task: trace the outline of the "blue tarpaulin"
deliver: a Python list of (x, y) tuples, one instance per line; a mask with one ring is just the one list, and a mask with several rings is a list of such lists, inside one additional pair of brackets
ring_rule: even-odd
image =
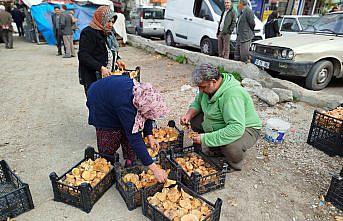
[[(42, 34), (47, 43), (52, 45), (56, 44), (56, 40), (54, 35), (52, 21), (52, 15), (54, 12), (54, 4), (46, 3), (42, 3), (31, 7), (31, 14), (36, 24), (38, 29)], [(76, 24), (79, 29), (75, 31), (74, 36), (74, 40), (79, 40), (80, 34), (83, 28), (87, 27), (90, 22), (97, 7), (94, 5), (90, 5), (82, 6), (75, 4), (66, 4), (67, 9), (74, 9), (75, 11), (74, 18), (75, 16), (78, 20)]]

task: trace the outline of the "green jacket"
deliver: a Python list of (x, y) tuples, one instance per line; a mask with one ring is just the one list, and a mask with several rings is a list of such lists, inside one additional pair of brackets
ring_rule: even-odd
[[(225, 34), (232, 34), (233, 31), (236, 26), (236, 22), (237, 18), (235, 10), (232, 7), (227, 13), (224, 19), (224, 25), (222, 33)], [(222, 21), (225, 11), (223, 11), (221, 17), (218, 27), (217, 31), (217, 35), (218, 35), (220, 31), (219, 32), (220, 25)]]
[(201, 143), (209, 147), (216, 147), (229, 144), (239, 139), (244, 134), (245, 128), (250, 128), (261, 129), (262, 125), (261, 121), (254, 107), (253, 101), (249, 94), (231, 74), (223, 73), (223, 80), (219, 88), (211, 98), (206, 94), (199, 92), (190, 107), (191, 108), (204, 113), (204, 119), (202, 126), (205, 132), (201, 139)]

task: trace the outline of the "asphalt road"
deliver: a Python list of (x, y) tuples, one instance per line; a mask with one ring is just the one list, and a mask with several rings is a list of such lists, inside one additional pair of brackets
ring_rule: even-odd
[[(334, 78), (328, 86), (328, 87), (323, 90), (325, 92), (335, 95), (343, 95), (343, 79), (338, 79)], [(293, 82), (299, 85), (300, 86), (305, 87), (305, 82), (304, 78), (291, 77), (287, 76), (279, 75), (277, 76), (273, 76), (276, 77)], [(187, 46), (181, 45), (176, 46), (179, 48), (192, 51), (195, 52), (199, 52), (200, 54), (200, 49), (195, 48)], [(158, 38), (151, 38), (151, 40), (153, 40), (161, 44), (165, 44), (165, 41)]]

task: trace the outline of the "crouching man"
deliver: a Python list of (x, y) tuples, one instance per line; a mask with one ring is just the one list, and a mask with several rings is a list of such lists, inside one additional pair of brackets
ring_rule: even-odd
[(192, 129), (199, 134), (192, 137), (194, 144), (207, 146), (209, 150), (208, 154), (215, 156), (223, 155), (234, 170), (242, 170), (242, 163), (248, 149), (254, 145), (259, 138), (260, 130), (262, 126), (261, 121), (254, 107), (252, 99), (248, 93), (232, 75), (225, 73), (221, 74), (217, 68), (209, 64), (202, 64), (197, 66), (192, 74), (192, 78), (193, 84), (199, 88), (199, 92), (185, 115), (181, 119), (181, 124), (186, 125), (191, 124)]

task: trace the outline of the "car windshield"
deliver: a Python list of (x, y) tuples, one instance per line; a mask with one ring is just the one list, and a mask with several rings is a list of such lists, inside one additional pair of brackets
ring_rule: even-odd
[(319, 18), (320, 17), (299, 17), (298, 19), (303, 29), (305, 29), (309, 26), (314, 24)]
[(323, 16), (317, 21), (313, 24), (308, 26), (305, 31), (307, 32), (324, 33), (339, 34), (343, 34), (343, 13), (340, 13), (336, 14), (330, 14)]
[(146, 19), (164, 19), (164, 9), (144, 9), (143, 18)]
[(225, 0), (209, 0), (209, 2), (211, 5), (215, 13), (220, 16), (222, 12), (223, 11), (225, 10), (224, 1)]

